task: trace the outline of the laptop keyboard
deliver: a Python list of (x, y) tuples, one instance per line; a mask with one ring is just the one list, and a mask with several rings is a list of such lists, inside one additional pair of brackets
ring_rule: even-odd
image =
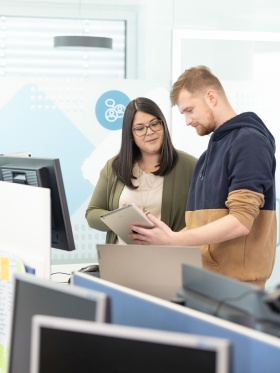
[(100, 274), (99, 271), (95, 271), (91, 272), (84, 272), (84, 274), (85, 274), (96, 277), (100, 278)]

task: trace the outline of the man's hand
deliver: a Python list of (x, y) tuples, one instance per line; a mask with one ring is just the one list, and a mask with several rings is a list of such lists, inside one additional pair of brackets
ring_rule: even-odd
[(129, 225), (130, 229), (137, 233), (132, 233), (128, 235), (135, 240), (135, 244), (150, 245), (157, 245), (192, 246), (200, 246), (218, 243), (230, 240), (239, 237), (246, 236), (250, 230), (245, 226), (233, 215), (227, 215), (219, 219), (200, 227), (188, 230), (184, 229), (179, 232), (174, 232), (164, 223), (149, 213), (147, 213), (148, 218), (153, 222), (154, 226), (153, 228), (143, 228), (133, 225)]
[(150, 221), (154, 224), (154, 228), (144, 228), (134, 225), (130, 225), (129, 228), (133, 231), (138, 233), (133, 233), (129, 234), (129, 237), (133, 238), (136, 244), (147, 245), (176, 245), (175, 240), (175, 233), (164, 223), (149, 213), (146, 214)]

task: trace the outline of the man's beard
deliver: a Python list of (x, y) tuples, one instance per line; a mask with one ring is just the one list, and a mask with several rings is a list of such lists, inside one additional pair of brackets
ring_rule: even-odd
[(203, 136), (211, 134), (216, 128), (217, 127), (215, 118), (210, 108), (205, 104), (206, 118), (205, 122), (207, 123), (207, 127), (199, 122), (196, 124), (200, 126), (197, 128), (196, 128), (198, 136)]

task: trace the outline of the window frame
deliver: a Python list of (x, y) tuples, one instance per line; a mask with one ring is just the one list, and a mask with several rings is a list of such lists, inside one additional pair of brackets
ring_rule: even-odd
[(86, 0), (70, 0), (57, 2), (53, 0), (46, 1), (42, 0), (31, 1), (19, 0), (2, 0), (4, 4), (1, 4), (1, 15), (6, 16), (39, 17), (70, 18), (84, 19), (87, 18), (99, 20), (124, 20), (126, 23), (126, 48), (125, 55), (126, 79), (135, 79), (137, 76), (137, 14), (138, 6), (121, 5), (114, 6), (105, 3), (99, 4), (93, 4)]

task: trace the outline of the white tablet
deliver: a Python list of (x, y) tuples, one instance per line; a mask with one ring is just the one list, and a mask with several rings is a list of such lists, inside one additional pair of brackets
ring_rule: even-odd
[(115, 233), (127, 244), (135, 244), (134, 240), (128, 236), (131, 231), (128, 226), (132, 224), (146, 228), (153, 227), (153, 223), (149, 220), (145, 213), (137, 206), (134, 204), (130, 204), (125, 206), (109, 212), (100, 216), (100, 219)]

